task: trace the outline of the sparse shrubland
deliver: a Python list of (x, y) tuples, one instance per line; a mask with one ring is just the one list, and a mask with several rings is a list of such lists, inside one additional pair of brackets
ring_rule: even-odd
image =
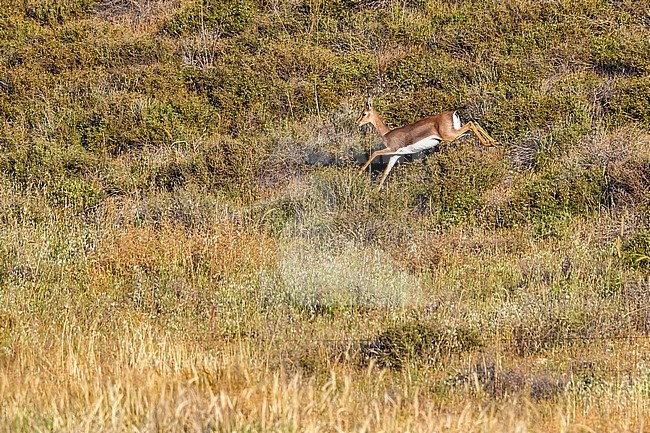
[[(0, 431), (191, 431), (532, 431), (642, 431), (650, 416), (650, 1), (584, 0), (245, 0), (7, 0), (0, 7)], [(389, 125), (397, 126), (443, 110), (459, 109), (464, 119), (479, 121), (503, 146), (485, 149), (471, 135), (444, 145), (426, 158), (396, 166), (380, 193), (368, 172), (359, 176), (355, 157), (380, 143), (374, 132), (353, 124), (368, 94)]]

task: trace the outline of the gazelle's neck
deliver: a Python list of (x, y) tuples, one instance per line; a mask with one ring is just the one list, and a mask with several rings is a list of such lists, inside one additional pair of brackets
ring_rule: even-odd
[(385, 124), (379, 115), (375, 112), (371, 119), (371, 123), (372, 123), (379, 134), (380, 136), (384, 137), (390, 130)]

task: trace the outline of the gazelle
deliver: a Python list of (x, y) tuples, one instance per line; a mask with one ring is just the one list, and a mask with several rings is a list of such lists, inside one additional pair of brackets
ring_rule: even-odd
[(386, 148), (371, 153), (367, 161), (359, 171), (363, 172), (378, 155), (393, 155), (389, 160), (379, 184), (379, 190), (389, 173), (399, 158), (403, 155), (411, 154), (433, 148), (443, 141), (451, 142), (468, 131), (472, 131), (478, 138), (482, 145), (490, 147), (498, 144), (477, 122), (469, 122), (464, 125), (461, 124), (460, 118), (456, 111), (448, 111), (425, 118), (413, 123), (392, 130), (387, 127), (372, 106), (372, 99), (368, 98), (366, 106), (356, 121), (357, 125), (372, 124), (382, 138)]

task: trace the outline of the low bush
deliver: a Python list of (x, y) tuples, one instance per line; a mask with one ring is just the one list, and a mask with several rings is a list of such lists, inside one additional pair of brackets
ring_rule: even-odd
[(606, 36), (600, 36), (594, 39), (591, 56), (591, 60), (595, 68), (599, 73), (610, 76), (621, 76), (625, 77), (640, 76), (650, 72), (650, 64), (645, 54), (649, 48), (647, 41), (637, 39), (637, 35), (626, 33), (624, 29), (620, 34), (611, 33)]
[(507, 168), (503, 160), (495, 155), (487, 155), (495, 149), (482, 149), (478, 143), (461, 143), (452, 143), (448, 148), (429, 157), (419, 175), (420, 180), (413, 186), (410, 207), (416, 207), (433, 217), (437, 225), (442, 228), (470, 223), (477, 220), (486, 204), (485, 191), (489, 190), (501, 181)]
[(257, 11), (256, 2), (251, 1), (217, 0), (201, 0), (176, 13), (167, 23), (164, 28), (165, 33), (175, 36), (183, 36), (189, 33), (214, 32), (226, 36), (230, 36), (241, 33), (250, 26)]
[(401, 368), (411, 364), (421, 363), (426, 364), (436, 364), (440, 359), (455, 353), (460, 353), (481, 347), (482, 343), (478, 335), (474, 331), (466, 329), (446, 330), (441, 330), (430, 324), (419, 322), (414, 322), (392, 327), (376, 336), (373, 340), (362, 345), (361, 352), (367, 361), (375, 361), (379, 366), (393, 368)]
[(71, 0), (60, 0), (56, 1), (50, 0), (29, 0), (24, 3), (25, 13), (27, 17), (31, 18), (44, 25), (54, 25), (61, 24), (68, 21), (81, 18), (89, 14), (92, 6), (96, 0), (83, 0), (79, 1)]
[(608, 106), (608, 111), (610, 118), (610, 122), (619, 125), (634, 121), (641, 123), (647, 126), (650, 126), (650, 78), (645, 77), (634, 78), (618, 84), (614, 87), (613, 94)]
[(644, 229), (631, 238), (624, 242), (622, 250), (624, 262), (634, 267), (643, 268), (650, 268), (650, 229)]

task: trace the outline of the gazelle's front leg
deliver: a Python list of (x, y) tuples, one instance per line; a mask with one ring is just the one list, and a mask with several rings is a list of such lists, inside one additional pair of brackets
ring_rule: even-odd
[(389, 173), (397, 161), (402, 155), (393, 155), (390, 159), (379, 183), (378, 189), (381, 190), (383, 184)]
[(359, 172), (363, 172), (377, 156), (394, 153), (394, 151), (388, 148), (385, 148), (371, 153), (369, 157), (367, 162), (359, 169)]

